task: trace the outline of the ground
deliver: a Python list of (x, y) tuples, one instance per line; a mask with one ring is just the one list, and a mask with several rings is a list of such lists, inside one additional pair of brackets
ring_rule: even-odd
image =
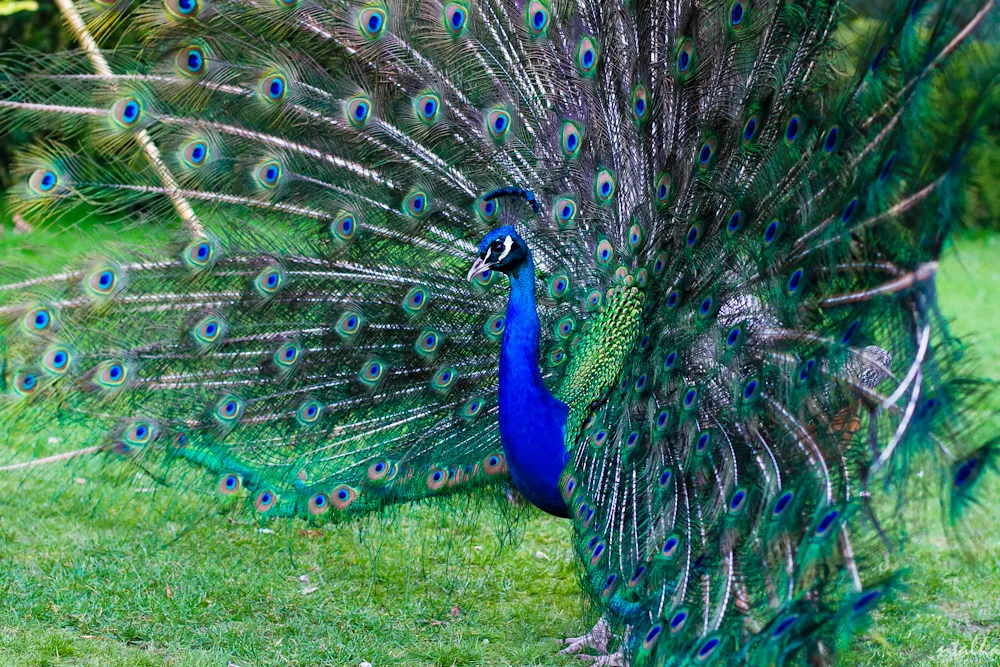
[[(553, 638), (579, 634), (588, 616), (576, 584), (566, 525), (536, 514), (526, 523), (523, 541), (499, 551), (494, 521), (487, 518), (454, 524), (460, 509), (427, 507), (405, 513), (392, 529), (370, 538), (348, 529), (314, 529), (300, 523), (261, 526), (217, 514), (203, 516), (204, 506), (133, 484), (130, 503), (104, 503), (91, 513), (83, 501), (100, 494), (100, 474), (78, 476), (66, 494), (55, 498), (52, 489), (66, 489), (70, 469), (58, 464), (28, 478), (0, 473), (0, 665), (194, 666), (335, 665), (542, 665), (574, 665), (578, 661), (557, 656)], [(1000, 665), (1000, 511), (987, 506), (976, 516), (977, 540), (962, 547), (944, 537), (936, 504), (923, 501), (908, 508), (914, 539), (907, 551), (907, 589), (898, 602), (878, 610), (873, 625), (841, 656), (839, 665)], [(939, 298), (946, 315), (956, 318), (954, 332), (973, 337), (983, 376), (1000, 377), (1000, 235), (960, 238), (944, 260), (939, 277)], [(32, 246), (47, 247), (54, 238), (43, 232), (16, 238), (8, 225), (0, 250), (34, 262)], [(1000, 420), (989, 416), (1000, 404), (996, 399), (981, 412), (1000, 426)], [(23, 437), (61, 437), (57, 432)], [(168, 520), (157, 518), (172, 505)]]

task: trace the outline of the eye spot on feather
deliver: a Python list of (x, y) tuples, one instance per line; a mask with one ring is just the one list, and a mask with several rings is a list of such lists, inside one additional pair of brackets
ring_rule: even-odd
[(508, 111), (503, 108), (495, 108), (488, 113), (486, 123), (488, 131), (492, 139), (499, 142), (505, 139), (509, 131), (511, 122), (511, 117)]
[(718, 140), (715, 136), (710, 136), (703, 142), (699, 152), (698, 160), (700, 169), (705, 170), (709, 168), (713, 163), (718, 146)]
[(631, 97), (631, 106), (634, 121), (638, 124), (643, 124), (647, 119), (649, 114), (648, 104), (649, 104), (647, 88), (642, 84), (637, 84), (633, 89)]
[(804, 281), (804, 273), (803, 269), (796, 269), (789, 278), (786, 286), (788, 294), (793, 295), (797, 294), (802, 288)]
[(664, 172), (659, 175), (655, 184), (654, 189), (657, 205), (661, 207), (667, 207), (671, 201), (672, 189), (672, 178), (669, 174)]
[(554, 329), (554, 333), (559, 337), (565, 339), (569, 337), (576, 327), (576, 320), (570, 315), (566, 315), (556, 322)]
[(776, 518), (780, 517), (789, 506), (794, 497), (794, 494), (790, 492), (786, 492), (779, 497), (776, 502), (772, 511), (772, 516)]
[(708, 431), (704, 431), (700, 433), (700, 434), (696, 442), (696, 449), (699, 454), (704, 454), (708, 449), (708, 447), (711, 441), (711, 435)]
[(633, 223), (630, 227), (628, 241), (630, 248), (634, 251), (640, 246), (645, 236), (643, 227), (637, 223)]
[(427, 290), (422, 287), (413, 287), (407, 294), (402, 305), (405, 311), (410, 315), (414, 315), (422, 311), (426, 308), (429, 297)]
[(610, 574), (605, 581), (602, 591), (602, 598), (607, 599), (612, 596), (617, 588), (618, 580), (618, 576), (615, 574)]
[(284, 101), (288, 91), (288, 83), (286, 79), (283, 75), (277, 73), (273, 73), (266, 76), (262, 77), (258, 85), (258, 94), (260, 99), (266, 103), (273, 104), (278, 104)]
[(488, 222), (492, 222), (496, 220), (499, 214), (500, 205), (495, 199), (480, 199), (477, 205), (477, 213), (482, 220)]
[(857, 198), (852, 198), (845, 207), (841, 215), (841, 222), (845, 224), (849, 222), (853, 219), (858, 202)]
[(744, 23), (745, 15), (745, 7), (742, 0), (737, 0), (731, 4), (729, 14), (729, 24), (731, 28), (737, 31), (741, 29)]
[(664, 369), (668, 371), (673, 370), (677, 363), (678, 358), (678, 354), (675, 350), (666, 355), (664, 362)]
[(371, 99), (364, 95), (357, 95), (346, 100), (345, 109), (345, 114), (350, 124), (354, 127), (359, 129), (365, 127), (371, 115), (372, 105)]
[(677, 633), (681, 631), (686, 624), (688, 617), (687, 611), (680, 610), (670, 619), (671, 633)]
[(686, 247), (690, 249), (694, 248), (698, 243), (702, 237), (704, 228), (704, 224), (700, 221), (695, 223), (689, 228), (685, 238)]
[(759, 394), (760, 384), (756, 378), (751, 378), (744, 383), (742, 391), (742, 396), (744, 401), (749, 402), (756, 400)]
[(606, 266), (610, 263), (614, 256), (613, 248), (610, 242), (606, 238), (598, 243), (595, 252), (596, 262), (601, 266)]
[(715, 637), (711, 637), (704, 642), (698, 651), (697, 658), (699, 662), (704, 662), (710, 659), (720, 644), (720, 640)]
[(120, 362), (114, 361), (103, 362), (96, 367), (94, 375), (95, 382), (101, 387), (111, 389), (119, 388), (124, 385), (129, 376), (129, 372), (126, 366)]
[(330, 229), (334, 239), (340, 242), (347, 242), (353, 239), (357, 230), (357, 222), (352, 214), (345, 212), (341, 212), (331, 224)]
[(579, 74), (583, 77), (591, 77), (595, 74), (598, 61), (599, 51), (598, 44), (595, 39), (588, 35), (581, 38), (577, 46), (575, 60)]
[(696, 387), (688, 387), (684, 394), (682, 401), (682, 407), (686, 410), (694, 410), (697, 406), (699, 392)]
[(287, 369), (295, 365), (299, 358), (301, 353), (301, 349), (296, 343), (285, 343), (273, 354), (273, 360), (279, 367)]
[(322, 514), (328, 511), (330, 502), (325, 493), (318, 493), (313, 495), (308, 502), (307, 508), (310, 514), (317, 516)]
[(811, 379), (816, 363), (814, 359), (809, 359), (800, 364), (797, 373), (797, 378), (799, 383), (805, 383)]
[(713, 314), (715, 302), (711, 296), (707, 296), (701, 303), (698, 312), (699, 319), (705, 319), (709, 317)]
[(865, 612), (882, 596), (882, 591), (877, 589), (870, 592), (863, 594), (854, 604), (852, 608), (855, 614)]
[(443, 487), (448, 480), (448, 476), (446, 471), (440, 468), (435, 468), (427, 475), (426, 484), (428, 489), (434, 491), (438, 490)]
[(603, 295), (600, 290), (595, 289), (588, 293), (586, 300), (588, 311), (592, 312), (597, 310), (601, 307), (603, 300)]
[(28, 186), (35, 194), (44, 195), (52, 193), (60, 184), (60, 180), (55, 171), (48, 169), (40, 169), (34, 171), (29, 177), (28, 182)]
[(143, 111), (139, 102), (133, 97), (124, 97), (116, 102), (112, 107), (111, 112), (112, 117), (116, 124), (123, 128), (130, 128), (135, 126), (141, 118)]
[(425, 330), (419, 334), (414, 347), (418, 353), (425, 354), (431, 354), (437, 350), (440, 338), (439, 334), (432, 330)]
[(606, 430), (602, 429), (595, 433), (591, 440), (593, 445), (596, 447), (601, 447), (605, 442), (607, 438), (608, 434)]
[(342, 314), (337, 323), (336, 328), (337, 332), (343, 337), (347, 337), (352, 336), (358, 332), (363, 324), (363, 320), (360, 314), (354, 311), (347, 311)]
[(15, 391), (18, 395), (25, 396), (32, 394), (37, 390), (39, 383), (39, 378), (33, 372), (24, 371), (16, 374), (14, 378), (13, 385)]
[(463, 34), (466, 30), (469, 10), (467, 6), (459, 3), (453, 2), (445, 5), (443, 12), (443, 23), (445, 27), (452, 36), (457, 37)]
[(386, 8), (379, 6), (369, 6), (358, 12), (358, 27), (362, 36), (370, 40), (380, 38), (385, 29), (388, 17)]
[(200, 139), (195, 139), (185, 143), (181, 150), (181, 159), (185, 166), (195, 169), (205, 165), (210, 154), (210, 150), (208, 144), (204, 141)]
[(784, 635), (796, 622), (798, 620), (798, 616), (794, 615), (790, 615), (779, 622), (775, 629), (771, 634), (772, 639), (777, 639)]
[(548, 365), (551, 367), (557, 367), (565, 361), (566, 357), (565, 351), (560, 347), (556, 347), (550, 353), (548, 359)]
[(238, 492), (242, 487), (242, 481), (240, 477), (234, 474), (228, 474), (220, 478), (217, 485), (217, 488), (220, 493), (224, 495), (232, 495)]
[(676, 72), (680, 81), (685, 81), (690, 78), (694, 71), (695, 53), (695, 46), (693, 40), (689, 38), (685, 38), (680, 41), (677, 51), (676, 62)]
[(383, 376), (385, 372), (385, 364), (378, 360), (372, 360), (364, 364), (360, 373), (360, 378), (363, 383), (370, 385), (376, 384)]
[(953, 475), (953, 487), (957, 490), (965, 488), (978, 477), (981, 468), (979, 456), (973, 456), (959, 463)]
[(534, 0), (527, 5), (525, 13), (525, 21), (531, 35), (535, 37), (541, 37), (545, 36), (549, 27), (551, 19), (551, 8), (548, 3), (541, 0)]
[(35, 334), (44, 334), (52, 331), (55, 327), (55, 319), (52, 311), (45, 307), (35, 307), (27, 312), (22, 318), (22, 326), (27, 332)]
[(665, 409), (659, 412), (655, 420), (656, 428), (661, 431), (666, 429), (670, 423), (670, 412)]
[(830, 532), (830, 528), (834, 525), (840, 514), (838, 510), (830, 510), (821, 520), (816, 529), (815, 534), (818, 537), (824, 537)]
[(414, 105), (414, 109), (417, 115), (418, 119), (427, 124), (431, 124), (437, 120), (440, 110), (440, 99), (436, 94), (428, 92), (416, 98)]
[(565, 227), (574, 221), (577, 215), (577, 204), (574, 198), (568, 197), (559, 197), (555, 202), (553, 209), (556, 223), (561, 227)]
[(747, 146), (755, 142), (759, 135), (760, 129), (763, 123), (763, 117), (759, 111), (752, 112), (745, 122), (743, 129), (743, 144)]
[(223, 334), (225, 328), (223, 323), (218, 317), (212, 316), (208, 316), (199, 321), (192, 329), (191, 333), (196, 343), (204, 345), (210, 345), (218, 341)]
[(260, 296), (267, 297), (272, 296), (278, 292), (284, 284), (285, 280), (285, 275), (282, 269), (278, 267), (267, 267), (256, 276), (253, 282), (254, 289)]
[(205, 73), (207, 64), (207, 57), (205, 51), (200, 46), (192, 45), (181, 49), (177, 52), (176, 61), (176, 69), (182, 76), (190, 78), (197, 78)]
[(495, 314), (485, 323), (483, 329), (487, 336), (495, 340), (498, 339), (503, 332), (505, 327), (506, 319), (504, 315), (500, 314)]
[(793, 144), (801, 135), (804, 128), (804, 122), (800, 115), (796, 114), (789, 119), (785, 132), (785, 142), (789, 145)]
[(344, 483), (334, 488), (329, 499), (332, 505), (337, 509), (342, 511), (347, 509), (354, 501), (357, 497), (357, 491)]
[(654, 276), (658, 278), (662, 275), (666, 267), (667, 261), (667, 254), (664, 252), (659, 252), (654, 260), (653, 269)]
[(726, 229), (728, 234), (731, 236), (736, 234), (742, 229), (745, 217), (742, 210), (736, 209), (731, 214), (728, 221)]
[(766, 227), (763, 235), (763, 239), (765, 247), (769, 247), (780, 237), (782, 229), (781, 224), (778, 220), (772, 220)]
[(384, 460), (380, 460), (370, 466), (367, 472), (367, 476), (370, 481), (379, 481), (386, 477), (390, 469), (390, 464)]
[(666, 304), (668, 309), (671, 310), (675, 309), (680, 303), (680, 292), (677, 290), (672, 290), (668, 296)]
[(403, 205), (403, 212), (415, 218), (421, 218), (426, 214), (428, 205), (428, 197), (426, 193), (418, 191), (411, 191), (404, 200)]
[(726, 345), (727, 349), (734, 349), (739, 346), (743, 339), (743, 330), (741, 326), (738, 325), (729, 330), (726, 339)]
[(282, 165), (276, 160), (271, 159), (263, 162), (258, 166), (254, 173), (257, 183), (262, 187), (266, 189), (272, 189), (276, 187), (282, 178), (283, 172)]
[(197, 17), (200, 11), (201, 6), (198, 0), (164, 0), (164, 6), (170, 18), (181, 20)]
[(216, 405), (214, 412), (216, 419), (224, 425), (231, 425), (238, 421), (241, 416), (244, 409), (244, 404), (241, 398), (231, 395), (226, 395)]
[(589, 563), (591, 567), (597, 566), (602, 561), (606, 551), (606, 547), (603, 541), (599, 541), (592, 549), (590, 553), (590, 559)]
[(453, 385), (458, 375), (454, 368), (443, 368), (436, 372), (432, 380), (432, 388), (438, 391), (445, 391)]
[(647, 569), (645, 565), (640, 565), (639, 564), (626, 584), (628, 588), (635, 588), (643, 579), (646, 573)]
[(467, 401), (461, 410), (462, 417), (470, 418), (476, 417), (482, 410), (484, 403), (484, 399), (476, 397)]
[(574, 159), (579, 156), (582, 148), (583, 128), (578, 122), (568, 120), (563, 122), (560, 132), (560, 145), (564, 156), (568, 159)]
[(731, 514), (737, 514), (741, 512), (745, 506), (747, 497), (746, 491), (739, 489), (734, 492), (734, 493), (729, 502), (729, 510)]
[(259, 513), (266, 513), (272, 509), (276, 505), (277, 497), (273, 491), (265, 490), (257, 495), (254, 502), (254, 508)]
[(309, 425), (314, 423), (320, 418), (322, 411), (322, 405), (316, 401), (311, 400), (304, 402), (297, 412), (297, 418), (300, 424), (305, 425)]
[(548, 282), (548, 293), (554, 298), (561, 298), (567, 294), (570, 286), (570, 280), (569, 275), (562, 273), (551, 276)]
[(562, 494), (565, 501), (568, 502), (572, 495), (576, 487), (577, 483), (575, 478), (569, 477), (563, 482), (562, 487)]
[(840, 131), (838, 126), (833, 126), (828, 131), (824, 143), (824, 149), (826, 153), (831, 154), (836, 150), (839, 144), (839, 139)]
[(216, 256), (216, 249), (213, 243), (206, 239), (197, 239), (188, 245), (183, 254), (184, 262), (192, 268), (198, 269), (207, 267), (213, 262)]
[(72, 359), (71, 354), (68, 348), (61, 346), (57, 346), (46, 351), (42, 358), (41, 365), (48, 372), (54, 375), (62, 375), (69, 369)]

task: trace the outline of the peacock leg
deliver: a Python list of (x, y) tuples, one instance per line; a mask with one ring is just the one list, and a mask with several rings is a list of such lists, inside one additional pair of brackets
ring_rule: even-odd
[(560, 651), (560, 654), (570, 655), (576, 654), (590, 647), (598, 652), (598, 656), (589, 656), (581, 655), (580, 658), (595, 658), (607, 656), (608, 643), (611, 637), (610, 626), (603, 616), (588, 633), (578, 637), (566, 638), (559, 643), (568, 644), (568, 646)]
[(613, 654), (597, 655), (591, 655), (585, 654), (577, 656), (580, 660), (589, 661), (593, 667), (624, 667), (624, 658), (622, 649)]

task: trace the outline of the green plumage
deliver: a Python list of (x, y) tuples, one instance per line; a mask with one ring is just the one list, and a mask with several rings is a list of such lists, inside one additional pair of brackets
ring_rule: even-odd
[(489, 230), (512, 224), (527, 245), (537, 270), (538, 368), (546, 387), (570, 408), (563, 437), (570, 457), (559, 484), (574, 527), (582, 585), (615, 629), (627, 660), (636, 665), (771, 664), (818, 659), (839, 645), (899, 583), (870, 574), (901, 543), (900, 516), (912, 460), (934, 463), (956, 522), (984, 471), (995, 468), (995, 441), (966, 416), (982, 388), (962, 367), (962, 351), (937, 313), (933, 276), (953, 222), (968, 211), (966, 154), (998, 107), (998, 16), (990, 1), (920, 0), (890, 2), (879, 21), (858, 19), (852, 4), (830, 0), (669, 0), (659, 3), (500, 1), (349, 2), (189, 0), (99, 2), (81, 8), (112, 73), (94, 70), (94, 54), (6, 53), (0, 65), (0, 126), (45, 130), (14, 167), (13, 209), (37, 223), (83, 206), (103, 216), (133, 217), (171, 242), (109, 245), (101, 257), (76, 258), (57, 276), (1, 261), (2, 419), (20, 433), (56, 427), (162, 481), (243, 503), (251, 513), (331, 522), (426, 498), (507, 488), (510, 444), (501, 438), (497, 372), (507, 324), (507, 279), (495, 272), (465, 277)]

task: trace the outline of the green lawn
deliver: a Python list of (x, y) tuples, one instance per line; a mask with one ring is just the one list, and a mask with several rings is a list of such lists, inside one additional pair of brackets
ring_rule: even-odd
[[(142, 490), (141, 482), (129, 488), (130, 503), (104, 503), (98, 511), (88, 512), (89, 500), (102, 492), (101, 472), (72, 470), (59, 464), (27, 477), (0, 473), (0, 665), (240, 665), (426, 665), (565, 665), (581, 663), (557, 657), (552, 638), (580, 633), (588, 619), (576, 585), (567, 525), (533, 514), (524, 527), (524, 539), (501, 551), (498, 544), (506, 526), (487, 515), (458, 520), (463, 508), (430, 506), (402, 512), (387, 530), (307, 529), (306, 524), (273, 523), (263, 533), (257, 524), (207, 511), (195, 498)], [(879, 610), (874, 624), (841, 660), (841, 665), (999, 665), (1000, 656), (1000, 512), (984, 510), (977, 522), (979, 542), (962, 550), (946, 542), (935, 504), (923, 503), (910, 509), (916, 536), (909, 549), (909, 587), (898, 603)], [(1000, 376), (1000, 236), (961, 239), (943, 264), (938, 286), (945, 313), (957, 319), (955, 333), (974, 335), (983, 375)], [(14, 238), (8, 226), (0, 251), (28, 261), (52, 241), (54, 232)], [(22, 438), (44, 442), (58, 433), (36, 433)], [(52, 488), (70, 490), (54, 501)], [(91, 237), (97, 243), (107, 237), (96, 231)]]

